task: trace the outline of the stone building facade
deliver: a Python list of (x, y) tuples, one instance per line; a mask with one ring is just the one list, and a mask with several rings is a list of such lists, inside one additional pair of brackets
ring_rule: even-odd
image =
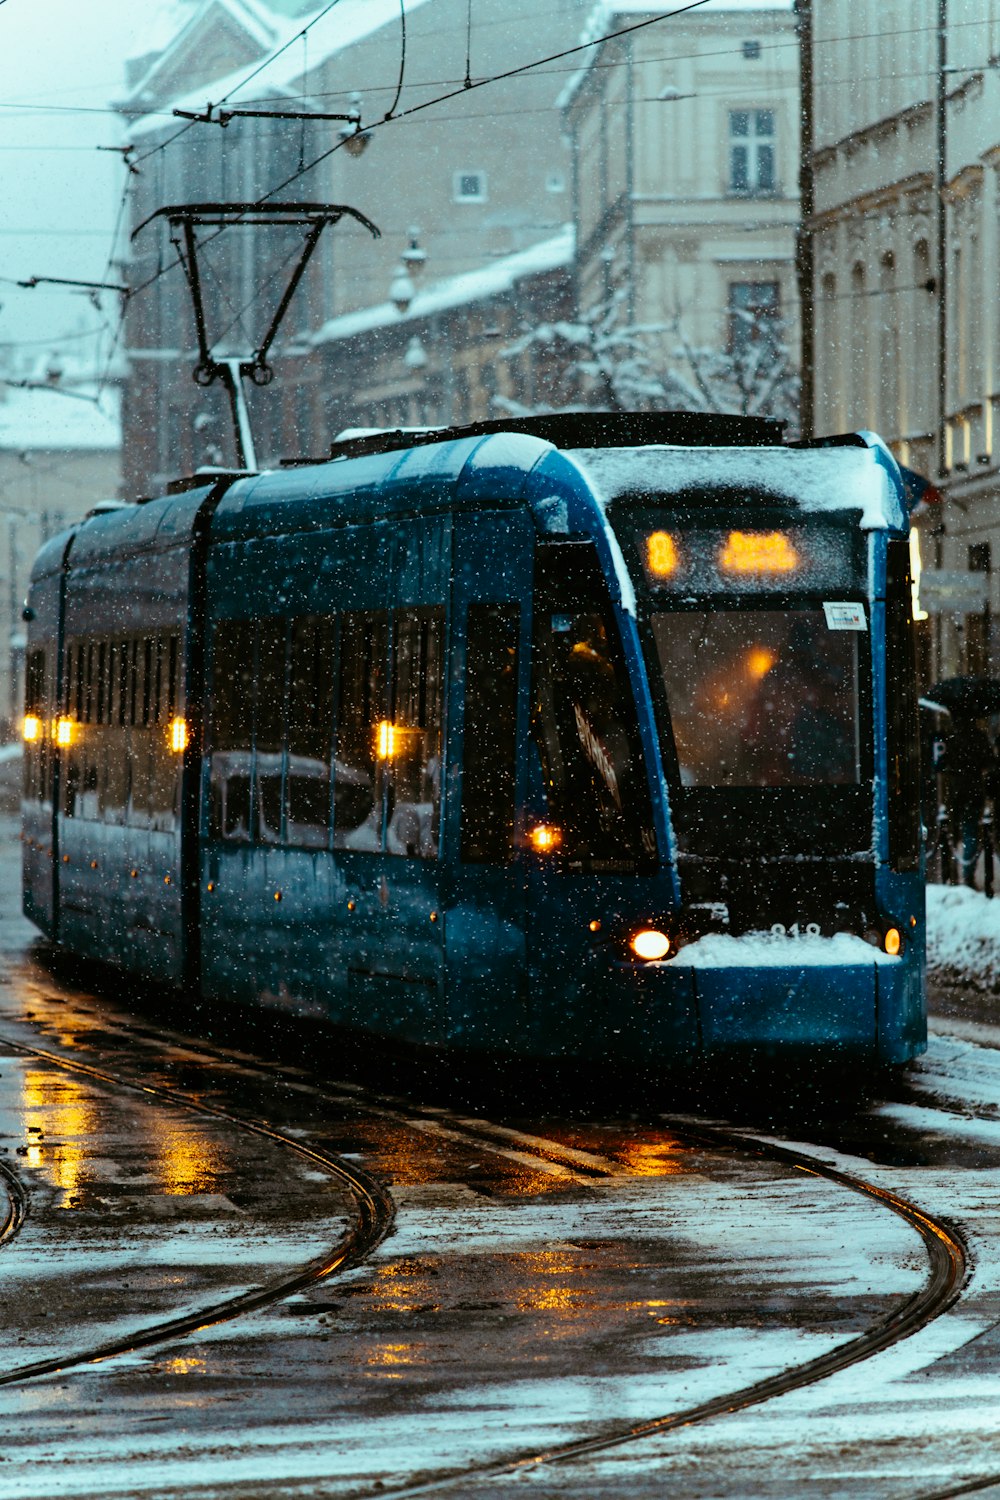
[(603, 0), (590, 15), (589, 37), (625, 33), (593, 48), (561, 98), (573, 146), (578, 295), (583, 312), (615, 300), (626, 323), (664, 329), (663, 357), (697, 399), (705, 369), (719, 370), (718, 357), (706, 364), (706, 354), (738, 353), (742, 342), (779, 328), (792, 376), (797, 365), (798, 329), (795, 247), (799, 210), (799, 74), (795, 16), (790, 3), (754, 4), (717, 0), (661, 23), (635, 27), (663, 9), (637, 0)]
[(929, 619), (923, 630), (924, 678), (1000, 670), (1000, 641), (994, 624), (1000, 600), (1000, 450), (995, 432), (1000, 401), (1000, 325), (998, 235), (1000, 148), (1000, 3), (991, 0), (812, 0), (809, 16), (811, 32), (814, 214), (805, 228), (811, 239), (815, 328), (815, 429), (819, 433), (866, 426), (880, 432), (902, 461), (935, 482), (943, 504), (926, 508), (918, 522)]
[[(399, 97), (402, 55), (399, 0), (346, 0), (302, 37), (304, 27), (322, 8), (292, 0), (196, 0), (170, 45), (134, 68), (131, 93), (121, 106), (140, 170), (132, 194), (133, 226), (164, 204), (213, 200), (321, 201), (352, 204), (379, 225), (379, 240), (349, 222), (327, 231), (289, 311), (274, 351), (276, 383), (253, 397), (262, 428), (261, 460), (324, 450), (334, 432), (380, 405), (399, 406), (412, 384), (379, 366), (379, 341), (364, 344), (367, 370), (349, 360), (351, 383), (330, 387), (344, 361), (323, 356), (316, 332), (361, 309), (379, 308), (409, 278), (411, 301), (427, 287), (501, 264), (560, 234), (570, 216), (570, 161), (554, 102), (566, 74), (522, 66), (576, 42), (591, 0), (476, 0), (470, 28), (467, 0), (406, 0), (406, 56)], [(232, 463), (231, 429), (222, 390), (193, 385), (194, 333), (187, 290), (164, 229), (153, 223), (134, 240), (130, 282), (141, 288), (130, 304), (126, 345), (132, 372), (125, 408), (126, 493), (148, 493), (178, 472), (204, 462)], [(204, 246), (203, 281), (211, 334), (219, 354), (253, 350), (281, 290), (283, 268), (300, 232), (234, 228)], [(360, 131), (345, 121), (235, 115), (221, 126), (219, 108), (360, 115)], [(442, 389), (457, 396), (448, 410), (478, 412), (475, 380), (468, 402), (462, 398), (465, 356), (442, 375)], [(174, 108), (210, 116), (201, 122), (172, 118)], [(480, 89), (477, 80), (513, 71), (513, 77)], [(397, 357), (389, 332), (379, 339)]]

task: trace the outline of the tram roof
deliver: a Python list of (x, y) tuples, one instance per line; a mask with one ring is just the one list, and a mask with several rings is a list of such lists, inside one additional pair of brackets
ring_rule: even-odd
[[(540, 513), (548, 503), (568, 500), (574, 523), (614, 502), (653, 499), (686, 505), (767, 502), (803, 512), (853, 515), (861, 528), (906, 531), (907, 521), (895, 461), (877, 437), (856, 434), (817, 444), (780, 444), (774, 424), (727, 418), (728, 427), (691, 419), (679, 443), (648, 441), (656, 429), (645, 414), (628, 414), (623, 422), (607, 420), (598, 427), (602, 446), (584, 446), (596, 430), (578, 421), (535, 419), (424, 433), (410, 444), (402, 432), (350, 443), (345, 456), (232, 480), (213, 518), (212, 536), (218, 542), (397, 515), (532, 504)], [(69, 566), (84, 566), (110, 556), (176, 545), (188, 530), (212, 483), (194, 480), (198, 488), (88, 519), (77, 532)], [(36, 559), (35, 577), (56, 568), (54, 546)], [(703, 440), (727, 430), (737, 441)]]

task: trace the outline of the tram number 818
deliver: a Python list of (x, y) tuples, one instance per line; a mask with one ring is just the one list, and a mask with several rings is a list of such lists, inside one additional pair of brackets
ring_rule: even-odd
[(780, 937), (790, 936), (797, 937), (803, 935), (811, 937), (821, 937), (821, 929), (819, 924), (813, 921), (805, 925), (795, 922), (788, 926), (782, 923), (773, 923), (770, 931), (773, 936)]

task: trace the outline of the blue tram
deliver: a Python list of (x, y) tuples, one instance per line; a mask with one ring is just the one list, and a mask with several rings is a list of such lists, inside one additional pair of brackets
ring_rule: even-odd
[(375, 1036), (490, 1053), (664, 1064), (749, 1050), (777, 1056), (806, 1051), (899, 1063), (925, 1047), (924, 926), (908, 523), (902, 476), (886, 447), (869, 433), (787, 446), (773, 422), (676, 414), (576, 414), (414, 434), (378, 434), (335, 445), (331, 459), (258, 474), (194, 476), (161, 498), (101, 511), (48, 543), (36, 559), (27, 609), (24, 912), (62, 947), (215, 998), (315, 1015)]

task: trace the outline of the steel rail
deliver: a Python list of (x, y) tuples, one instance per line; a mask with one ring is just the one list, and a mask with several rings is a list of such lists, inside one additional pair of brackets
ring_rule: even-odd
[[(930, 1266), (923, 1286), (860, 1334), (817, 1357), (681, 1411), (637, 1422), (611, 1425), (602, 1432), (510, 1458), (487, 1460), (398, 1485), (386, 1480), (370, 1491), (356, 1491), (356, 1500), (367, 1494), (383, 1498), (430, 1494), (482, 1480), (530, 1472), (547, 1465), (567, 1464), (652, 1436), (692, 1426), (744, 1410), (819, 1381), (870, 1358), (924, 1328), (956, 1302), (969, 1271), (968, 1253), (960, 1231), (894, 1192), (868, 1182), (805, 1152), (731, 1127), (664, 1115), (661, 1121), (677, 1139), (687, 1144), (768, 1160), (836, 1184), (898, 1215), (922, 1238)], [(342, 1089), (304, 1080), (303, 1075), (256, 1059), (240, 1059), (243, 1068), (341, 1103), (350, 1103), (414, 1130), (443, 1131), (504, 1155), (513, 1148), (581, 1175), (607, 1177), (623, 1171), (613, 1160), (477, 1118), (470, 1119), (445, 1109), (428, 1109), (354, 1085)], [(22, 1045), (20, 1050), (95, 1077), (248, 1126), (247, 1122), (167, 1090), (122, 1079), (87, 1065)], [(231, 1065), (233, 1058), (222, 1048), (192, 1038), (187, 1046)], [(256, 1122), (251, 1128), (277, 1139), (286, 1139)], [(300, 1141), (287, 1142), (307, 1156), (315, 1153)], [(150, 1027), (145, 1035), (166, 1038)]]
[(260, 1121), (248, 1119), (170, 1089), (131, 1080), (92, 1065), (3, 1037), (0, 1046), (107, 1086), (130, 1091), (157, 1102), (222, 1121), (241, 1130), (287, 1148), (339, 1180), (349, 1190), (357, 1206), (357, 1220), (333, 1248), (292, 1275), (253, 1290), (162, 1321), (118, 1339), (109, 1340), (85, 1350), (37, 1360), (0, 1373), (0, 1386), (6, 1386), (148, 1348), (169, 1340), (212, 1327), (294, 1295), (361, 1261), (386, 1237), (393, 1223), (394, 1207), (388, 1191), (370, 1175), (354, 1165), (306, 1144)]
[[(905, 1198), (795, 1149), (722, 1126), (694, 1123), (685, 1118), (663, 1117), (672, 1134), (685, 1143), (725, 1149), (773, 1161), (842, 1186), (897, 1214), (920, 1235), (928, 1255), (929, 1271), (925, 1285), (861, 1334), (813, 1359), (676, 1413), (612, 1427), (604, 1432), (512, 1458), (487, 1461), (414, 1482), (384, 1483), (367, 1493), (381, 1497), (415, 1496), (439, 1492), (475, 1481), (521, 1474), (549, 1465), (570, 1463), (652, 1436), (695, 1425), (741, 1411), (822, 1380), (871, 1357), (921, 1330), (955, 1303), (969, 1272), (969, 1256), (959, 1229), (937, 1219)], [(557, 1159), (561, 1147), (554, 1142), (550, 1159)], [(486, 1142), (488, 1127), (474, 1137)], [(944, 1493), (926, 1500), (945, 1500)]]
[(0, 1162), (0, 1173), (7, 1201), (6, 1211), (0, 1224), (0, 1247), (10, 1241), (19, 1231), (27, 1215), (27, 1194), (22, 1182), (6, 1163)]

